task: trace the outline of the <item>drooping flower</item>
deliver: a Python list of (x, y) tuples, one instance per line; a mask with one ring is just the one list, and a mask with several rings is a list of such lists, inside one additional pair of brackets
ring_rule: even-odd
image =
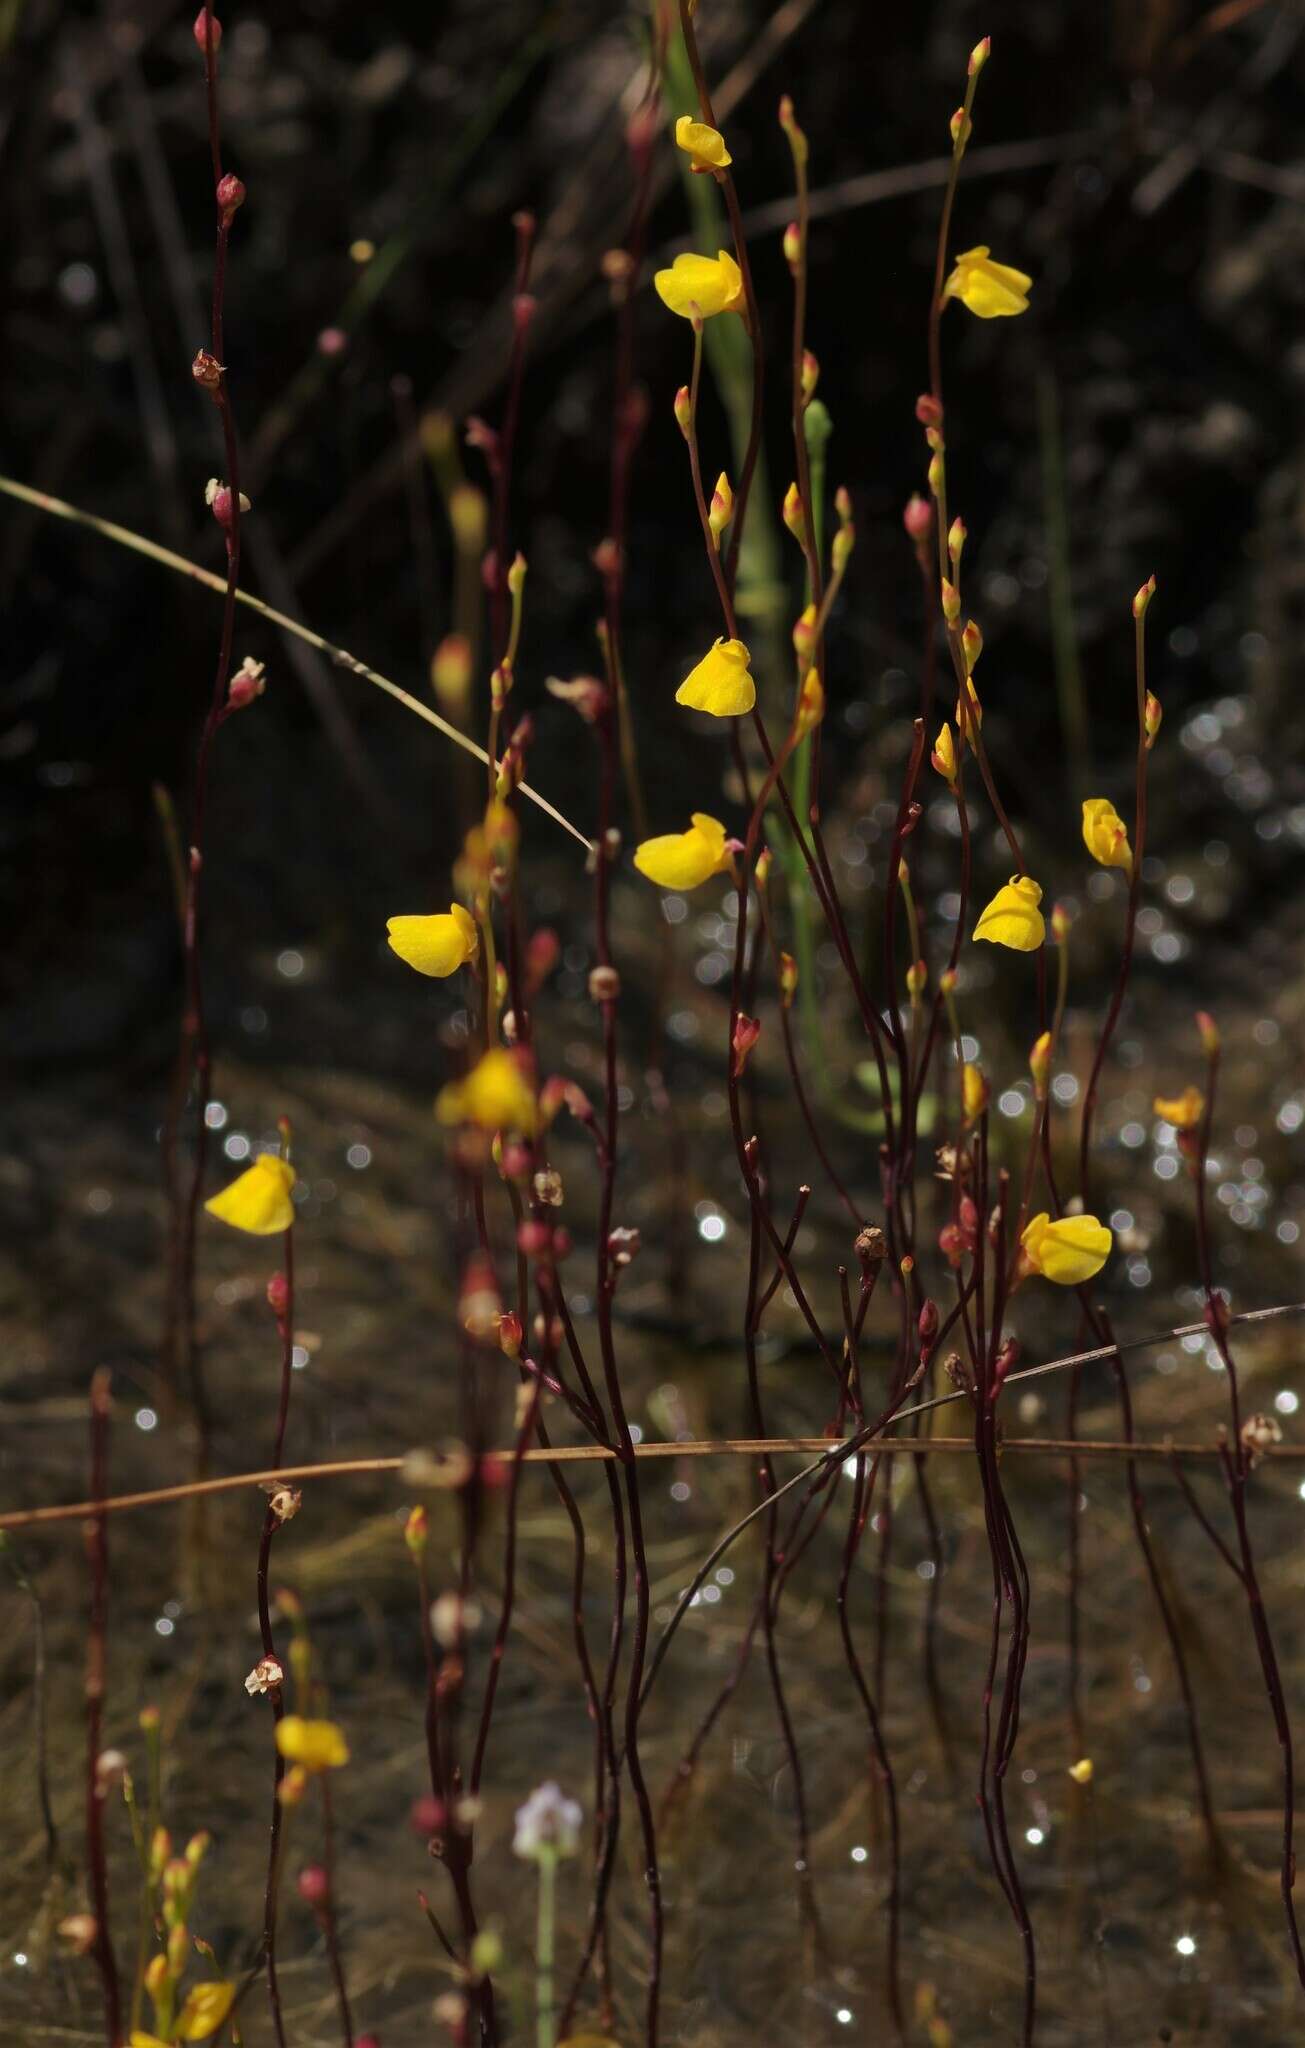
[(681, 253), (671, 267), (657, 272), (654, 277), (655, 290), (669, 310), (681, 317), (706, 319), (724, 312), (741, 311), (745, 303), (740, 269), (732, 257), (723, 249), (714, 260), (696, 253)]
[(731, 717), (747, 713), (754, 707), (756, 696), (755, 684), (749, 670), (750, 656), (747, 646), (737, 639), (726, 640), (718, 638), (709, 652), (693, 669), (677, 690), (676, 703), (719, 717)]
[(733, 161), (722, 136), (714, 127), (685, 115), (677, 120), (675, 132), (676, 145), (690, 157), (695, 172), (709, 172), (729, 166)]
[(501, 1047), (489, 1049), (463, 1079), (447, 1084), (436, 1100), (436, 1114), (444, 1124), (470, 1123), (490, 1132), (512, 1129), (531, 1136), (537, 1123), (537, 1106), (533, 1090), (520, 1063), (507, 1049)]
[(386, 921), (389, 947), (407, 964), (423, 975), (442, 978), (450, 976), (475, 956), (478, 945), (478, 929), (472, 915), (460, 904), (452, 904), (448, 913), (423, 916), (397, 916)]
[(176, 2039), (183, 2042), (204, 2041), (214, 2036), (227, 2018), (235, 1998), (236, 1984), (228, 1981), (209, 1981), (194, 1986), (187, 1995), (176, 2022)]
[(1192, 1130), (1201, 1123), (1205, 1108), (1205, 1097), (1196, 1087), (1189, 1085), (1178, 1098), (1167, 1099), (1158, 1097), (1153, 1100), (1153, 1111), (1156, 1116), (1171, 1124), (1180, 1132)]
[(579, 1804), (565, 1797), (556, 1783), (550, 1781), (537, 1788), (517, 1811), (513, 1845), (514, 1853), (525, 1859), (538, 1861), (574, 1855), (578, 1849), (582, 1810)]
[(1082, 804), (1082, 836), (1088, 851), (1097, 862), (1106, 867), (1118, 867), (1131, 874), (1132, 856), (1125, 824), (1107, 798), (1085, 799)]
[(205, 1202), (205, 1210), (218, 1219), (246, 1233), (262, 1236), (280, 1233), (289, 1228), (295, 1219), (291, 1192), (297, 1176), (289, 1162), (270, 1152), (261, 1154), (231, 1185)]
[(288, 1762), (311, 1774), (340, 1767), (348, 1763), (350, 1754), (343, 1732), (336, 1723), (323, 1719), (313, 1719), (293, 1714), (284, 1716), (276, 1727), (275, 1739), (279, 1754)]
[(636, 849), (634, 860), (637, 870), (660, 888), (689, 891), (729, 866), (724, 825), (709, 815), (694, 812), (690, 828), (683, 833), (658, 836), (644, 842)]
[(1030, 876), (1011, 877), (989, 902), (976, 924), (974, 936), (1019, 951), (1034, 951), (1045, 942), (1045, 922), (1038, 907), (1042, 894), (1040, 886)]
[(1068, 1215), (1053, 1221), (1045, 1211), (1032, 1218), (1022, 1233), (1021, 1242), (1025, 1269), (1059, 1285), (1078, 1286), (1093, 1278), (1104, 1266), (1113, 1245), (1113, 1233), (1093, 1215)]
[(1030, 276), (1014, 268), (994, 262), (986, 245), (980, 245), (959, 255), (943, 289), (943, 300), (956, 297), (976, 316), (983, 319), (1020, 314), (1028, 308), (1028, 293), (1033, 283)]

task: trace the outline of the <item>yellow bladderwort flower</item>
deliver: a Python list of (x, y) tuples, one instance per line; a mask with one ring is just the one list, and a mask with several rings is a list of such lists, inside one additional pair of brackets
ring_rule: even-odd
[(690, 828), (683, 833), (664, 835), (647, 840), (636, 848), (634, 859), (637, 870), (658, 887), (680, 891), (692, 889), (729, 866), (725, 827), (711, 815), (694, 813)]
[(288, 1762), (311, 1774), (341, 1767), (349, 1762), (350, 1754), (342, 1729), (332, 1721), (291, 1714), (283, 1717), (276, 1727), (275, 1740), (279, 1754)]
[(290, 1164), (273, 1153), (263, 1153), (230, 1185), (205, 1203), (206, 1212), (237, 1229), (258, 1236), (277, 1234), (289, 1228), (295, 1218), (291, 1192), (297, 1176)]
[(1045, 1211), (1030, 1220), (1021, 1237), (1023, 1263), (1027, 1272), (1039, 1274), (1056, 1285), (1080, 1286), (1101, 1271), (1112, 1248), (1114, 1234), (1093, 1215), (1067, 1215), (1053, 1222)]
[(1132, 858), (1126, 827), (1108, 798), (1092, 798), (1082, 802), (1082, 836), (1088, 851), (1098, 863), (1106, 867), (1118, 867), (1131, 874)]
[(675, 702), (717, 717), (731, 717), (747, 713), (754, 707), (756, 697), (755, 684), (749, 670), (750, 655), (747, 646), (738, 639), (717, 639), (709, 653), (696, 665), (677, 690)]
[(957, 758), (950, 725), (945, 722), (938, 734), (931, 757), (932, 764), (936, 770), (950, 786), (954, 786), (957, 778)]
[(1155, 1098), (1153, 1102), (1153, 1111), (1156, 1116), (1171, 1124), (1179, 1131), (1188, 1131), (1199, 1125), (1205, 1110), (1205, 1097), (1196, 1087), (1189, 1085), (1179, 1097), (1171, 1099)]
[(1014, 268), (994, 262), (986, 245), (980, 245), (956, 257), (954, 267), (943, 288), (943, 299), (956, 297), (976, 316), (983, 319), (1020, 314), (1028, 308), (1028, 294), (1033, 282), (1030, 276)]
[(209, 2040), (226, 2021), (234, 2000), (236, 1987), (233, 1982), (213, 1981), (194, 1986), (187, 1995), (176, 2023), (176, 2039), (183, 2042)]
[(721, 313), (742, 310), (745, 304), (741, 273), (733, 258), (723, 249), (714, 260), (692, 252), (677, 256), (672, 266), (655, 273), (654, 284), (657, 293), (669, 310), (681, 317), (706, 319)]
[(732, 158), (720, 133), (714, 127), (685, 115), (677, 120), (675, 132), (676, 145), (691, 158), (694, 172), (708, 172), (727, 167), (732, 163)]
[(436, 1100), (436, 1115), (445, 1124), (471, 1123), (489, 1132), (510, 1129), (531, 1136), (537, 1125), (537, 1103), (532, 1089), (518, 1060), (507, 1050), (501, 1047), (489, 1049), (463, 1079), (446, 1085)]
[(1042, 894), (1040, 886), (1030, 876), (1011, 876), (986, 906), (975, 927), (974, 936), (1019, 951), (1034, 951), (1045, 942), (1045, 922), (1038, 907)]
[(423, 975), (441, 978), (449, 977), (477, 954), (478, 930), (474, 919), (463, 906), (454, 903), (448, 913), (425, 916), (399, 916), (387, 920), (388, 944), (401, 960)]

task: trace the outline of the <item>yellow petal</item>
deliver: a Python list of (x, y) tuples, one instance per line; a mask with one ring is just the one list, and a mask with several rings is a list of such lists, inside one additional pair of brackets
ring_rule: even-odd
[(1029, 876), (1014, 876), (996, 894), (983, 911), (976, 925), (974, 936), (1019, 951), (1034, 951), (1045, 942), (1045, 920), (1038, 907), (1042, 894), (1040, 886)]
[(981, 1069), (975, 1064), (967, 1062), (963, 1065), (962, 1076), (963, 1113), (966, 1123), (973, 1123), (981, 1116), (988, 1103), (989, 1095), (988, 1085)]
[(167, 2048), (167, 2044), (162, 2041), (159, 2037), (139, 2029), (133, 2029), (130, 2038), (130, 2048)]
[(676, 693), (676, 703), (720, 717), (737, 716), (751, 711), (756, 701), (755, 683), (749, 671), (750, 654), (745, 644), (738, 640), (718, 639), (711, 650), (687, 676)]
[(725, 849), (725, 828), (718, 820), (706, 814), (694, 813), (690, 830), (683, 833), (664, 835), (643, 842), (635, 851), (634, 862), (639, 872), (660, 888), (677, 890), (691, 890), (728, 866), (728, 855)]
[(464, 1078), (445, 1087), (437, 1098), (436, 1113), (443, 1124), (469, 1123), (493, 1133), (507, 1128), (531, 1135), (537, 1124), (536, 1098), (520, 1063), (509, 1051), (501, 1047), (488, 1050)]
[(176, 2024), (176, 2038), (181, 2041), (202, 2041), (210, 2038), (226, 2020), (234, 2000), (236, 1987), (233, 1982), (220, 1981), (202, 1983), (192, 1988), (185, 2000)]
[(1199, 1090), (1189, 1085), (1180, 1097), (1171, 1099), (1155, 1098), (1153, 1102), (1153, 1113), (1182, 1131), (1193, 1129), (1200, 1123), (1205, 1111), (1205, 1098)]
[(400, 916), (387, 920), (388, 943), (397, 956), (421, 974), (433, 977), (449, 977), (476, 954), (479, 935), (474, 919), (464, 907), (454, 904), (448, 913), (426, 916)]
[(722, 312), (739, 310), (744, 302), (741, 273), (733, 258), (724, 250), (714, 259), (691, 253), (680, 254), (670, 268), (659, 271), (654, 276), (655, 290), (669, 309), (681, 317), (706, 319)]
[(1088, 851), (1102, 866), (1119, 868), (1131, 873), (1132, 857), (1125, 825), (1108, 798), (1092, 798), (1082, 802), (1082, 836)]
[(1030, 276), (1012, 267), (992, 262), (987, 246), (981, 245), (958, 256), (944, 287), (943, 298), (956, 297), (977, 317), (989, 318), (1019, 314), (1027, 309), (1032, 280)]
[(289, 1228), (294, 1220), (294, 1207), (290, 1193), (297, 1177), (290, 1164), (272, 1153), (263, 1153), (230, 1185), (205, 1203), (205, 1210), (221, 1221), (247, 1233), (262, 1236), (280, 1233)]
[(1104, 1266), (1113, 1245), (1113, 1233), (1092, 1215), (1070, 1215), (1052, 1222), (1045, 1211), (1032, 1218), (1022, 1234), (1021, 1244), (1029, 1265), (1049, 1281), (1059, 1285), (1077, 1286), (1093, 1278)]
[(675, 134), (677, 146), (692, 158), (695, 168), (713, 169), (727, 167), (733, 160), (725, 145), (723, 137), (715, 128), (684, 115), (677, 120)]
[(949, 784), (955, 783), (956, 777), (956, 755), (950, 725), (945, 721), (938, 734), (931, 757), (934, 768)]
[(1093, 1760), (1089, 1757), (1083, 1757), (1068, 1767), (1068, 1774), (1074, 1782), (1080, 1785), (1085, 1785), (1091, 1783), (1094, 1776), (1094, 1767)]
[(312, 1773), (340, 1767), (348, 1763), (350, 1754), (342, 1730), (330, 1720), (306, 1718), (298, 1715), (285, 1715), (276, 1726), (275, 1739), (279, 1754), (288, 1762)]

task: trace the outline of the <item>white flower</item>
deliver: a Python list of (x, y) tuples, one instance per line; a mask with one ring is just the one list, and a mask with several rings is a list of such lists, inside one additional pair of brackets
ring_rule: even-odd
[(550, 1781), (537, 1788), (517, 1811), (513, 1847), (515, 1853), (524, 1859), (536, 1861), (574, 1855), (578, 1847), (583, 1811), (577, 1802), (565, 1798), (557, 1784)]
[(302, 1491), (281, 1481), (264, 1489), (268, 1492), (270, 1509), (280, 1523), (284, 1524), (296, 1515), (302, 1503)]
[(264, 1656), (245, 1678), (245, 1690), (250, 1697), (266, 1694), (269, 1690), (282, 1684), (284, 1677), (283, 1667), (275, 1657)]

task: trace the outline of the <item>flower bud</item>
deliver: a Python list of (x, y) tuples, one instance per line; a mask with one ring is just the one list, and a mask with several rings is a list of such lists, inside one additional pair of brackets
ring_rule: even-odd
[(222, 225), (227, 228), (246, 199), (246, 189), (244, 184), (235, 174), (227, 173), (217, 183), (215, 197)]
[(1218, 1054), (1221, 1042), (1219, 1030), (1214, 1020), (1207, 1011), (1197, 1011), (1196, 1016), (1196, 1024), (1202, 1048), (1206, 1055), (1211, 1058)]
[(800, 692), (795, 722), (799, 737), (804, 737), (823, 719), (825, 707), (825, 695), (818, 671), (813, 667), (808, 670)]
[(459, 1294), (458, 1313), (460, 1323), (470, 1336), (479, 1341), (494, 1340), (502, 1308), (492, 1264), (484, 1254), (477, 1252), (469, 1257), (463, 1272)]
[(1144, 718), (1145, 745), (1148, 752), (1153, 746), (1161, 725), (1163, 713), (1160, 701), (1148, 690), (1145, 697)]
[(817, 616), (817, 608), (813, 604), (807, 606), (793, 627), (792, 642), (795, 652), (800, 659), (806, 660), (814, 649), (816, 638), (815, 628)]
[(968, 143), (972, 134), (972, 122), (962, 106), (955, 111), (949, 122), (949, 129), (954, 148), (963, 149)]
[(723, 470), (719, 476), (711, 498), (708, 515), (708, 524), (719, 552), (721, 534), (733, 518), (734, 498), (727, 475)]
[(1140, 620), (1144, 618), (1156, 589), (1156, 581), (1153, 574), (1139, 589), (1132, 600), (1132, 612), (1135, 620)]
[(424, 1552), (428, 1540), (429, 1528), (428, 1512), (424, 1506), (418, 1505), (411, 1509), (406, 1520), (404, 1531), (404, 1539), (410, 1553), (415, 1560)]
[(845, 571), (848, 561), (856, 543), (856, 534), (854, 526), (850, 519), (844, 522), (834, 536), (831, 545), (831, 562), (834, 575), (841, 576)]
[(945, 466), (940, 452), (934, 452), (927, 471), (927, 481), (931, 492), (935, 498), (940, 497), (944, 486), (945, 478)]
[(246, 655), (240, 667), (229, 680), (226, 710), (230, 713), (243, 709), (263, 694), (265, 689), (265, 665)]
[(796, 482), (790, 484), (783, 500), (782, 513), (783, 523), (800, 545), (805, 546), (807, 529), (802, 499)]
[(977, 1064), (965, 1062), (962, 1072), (962, 1088), (964, 1119), (967, 1124), (976, 1122), (987, 1108), (989, 1097), (989, 1088), (981, 1069)]
[(779, 982), (782, 1006), (787, 1009), (792, 1005), (798, 986), (799, 972), (796, 960), (788, 952), (781, 952), (779, 963)]
[(462, 482), (450, 492), (447, 504), (447, 513), (457, 552), (467, 556), (479, 556), (484, 547), (488, 529), (489, 508), (485, 495), (474, 483)]
[(959, 594), (950, 580), (944, 578), (941, 582), (940, 595), (941, 609), (948, 625), (955, 625), (959, 619), (961, 606)]
[(1072, 919), (1068, 910), (1058, 902), (1053, 907), (1050, 919), (1050, 925), (1053, 937), (1058, 944), (1065, 944), (1072, 926)]
[(472, 678), (472, 651), (470, 642), (463, 634), (453, 633), (446, 636), (436, 649), (431, 661), (431, 682), (436, 699), (444, 713), (458, 721), (466, 713)]
[(983, 638), (980, 628), (974, 620), (968, 620), (961, 636), (961, 644), (967, 675), (972, 673), (982, 652)]
[(927, 964), (923, 959), (913, 962), (906, 970), (906, 984), (908, 992), (913, 1000), (920, 996), (927, 984), (928, 974)]
[[(770, 848), (763, 846), (758, 856), (754, 870), (754, 880), (759, 891), (764, 891), (768, 884), (772, 863)], [(727, 842), (727, 846), (737, 848), (737, 842)]]
[(619, 998), (621, 987), (619, 971), (609, 964), (598, 964), (589, 973), (587, 986), (590, 999), (596, 1003), (612, 1002)]
[(214, 356), (202, 348), (196, 354), (192, 362), (192, 377), (197, 385), (215, 394), (221, 389), (222, 367)]
[(981, 72), (991, 53), (991, 36), (985, 36), (971, 51), (968, 63), (968, 76), (975, 77)]
[[(229, 485), (211, 477), (206, 485), (205, 500), (216, 521), (224, 531), (230, 531), (234, 514), (233, 498)], [(239, 495), (239, 511), (242, 516), (250, 511), (251, 504), (249, 499), (242, 491)]]
[(809, 402), (814, 395), (819, 381), (820, 369), (818, 359), (812, 351), (808, 349), (803, 354), (801, 370), (801, 392), (804, 402)]
[(954, 569), (959, 563), (967, 536), (967, 530), (962, 519), (958, 516), (953, 521), (948, 532), (948, 548), (949, 556)]
[(806, 135), (796, 123), (792, 98), (786, 94), (780, 100), (778, 114), (779, 123), (788, 138), (796, 166), (804, 167), (808, 157), (808, 145)]
[(74, 1913), (66, 1916), (58, 1923), (57, 1931), (61, 1939), (66, 1942), (74, 1955), (87, 1956), (94, 1948), (98, 1938), (98, 1920), (90, 1913)]
[(955, 968), (949, 968), (944, 970), (940, 976), (939, 985), (940, 991), (946, 998), (954, 994), (958, 984), (958, 976)]
[(498, 1340), (500, 1349), (504, 1355), (513, 1358), (519, 1357), (523, 1340), (523, 1333), (520, 1317), (514, 1312), (506, 1312), (500, 1316), (498, 1324)]
[(330, 1894), (329, 1878), (326, 1869), (319, 1865), (311, 1865), (300, 1871), (297, 1880), (297, 1889), (301, 1900), (315, 1908), (325, 1906)]
[(210, 35), (212, 55), (216, 56), (220, 48), (223, 34), (222, 25), (215, 13), (211, 13), (207, 7), (201, 7), (193, 23), (194, 40), (202, 52), (210, 48)]
[(951, 727), (944, 721), (931, 754), (931, 764), (939, 775), (950, 785), (955, 785), (957, 773), (957, 759)]
[(1052, 1040), (1050, 1031), (1044, 1031), (1035, 1042), (1030, 1053), (1029, 1064), (1037, 1098), (1040, 1102), (1046, 1098), (1052, 1048)]
[(761, 1027), (759, 1022), (740, 1012), (736, 1018), (732, 1039), (732, 1058), (733, 1072), (736, 1078), (742, 1075), (752, 1051), (760, 1037)]
[(933, 508), (925, 498), (914, 493), (908, 501), (903, 513), (903, 523), (908, 536), (918, 544), (927, 541), (932, 531), (934, 516)]
[(676, 392), (673, 408), (676, 421), (683, 435), (687, 438), (690, 430), (692, 412), (689, 388), (682, 385)]
[(929, 429), (941, 428), (944, 416), (942, 404), (927, 392), (917, 398), (915, 405), (915, 415), (920, 424)]

